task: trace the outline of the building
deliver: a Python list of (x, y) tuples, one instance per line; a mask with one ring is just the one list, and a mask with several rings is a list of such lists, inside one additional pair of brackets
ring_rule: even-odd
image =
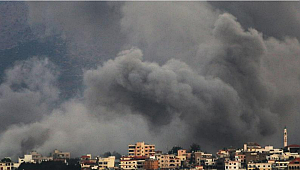
[(44, 156), (35, 151), (33, 151), (28, 155), (32, 155), (32, 159), (34, 163), (39, 163), (49, 161), (53, 161), (53, 157), (51, 155), (50, 157)]
[(294, 145), (290, 145), (286, 146), (286, 150), (292, 153), (299, 153), (300, 151), (300, 145), (292, 144)]
[(234, 170), (237, 169), (235, 170), (241, 169), (241, 163), (238, 161), (226, 161), (225, 164), (225, 170)]
[(33, 163), (34, 161), (32, 157), (32, 155), (24, 155), (23, 157), (19, 157), (18, 160), (18, 161), (20, 164), (25, 163)]
[(20, 164), (18, 163), (12, 162), (10, 158), (8, 157), (4, 158), (0, 163), (0, 170), (17, 170)]
[(93, 168), (91, 167), (97, 167), (97, 159), (92, 159), (92, 158), (91, 154), (89, 154), (81, 156), (80, 161), (81, 170), (89, 170)]
[(252, 162), (265, 161), (267, 158), (268, 153), (266, 152), (261, 153), (255, 152), (247, 152), (243, 153), (245, 154), (245, 163), (248, 164), (250, 162)]
[(99, 170), (101, 169), (105, 169), (114, 168), (115, 162), (115, 156), (110, 156), (106, 158), (97, 157), (98, 168)]
[(160, 169), (170, 169), (179, 168), (181, 165), (181, 160), (174, 155), (172, 154), (166, 154), (162, 155), (157, 155), (158, 165)]
[(196, 165), (201, 165), (206, 167), (209, 166), (214, 166), (214, 162), (215, 164), (212, 154), (210, 154), (202, 152), (194, 152), (195, 161)]
[(132, 145), (128, 145), (128, 156), (133, 157), (138, 157), (143, 156), (147, 157), (154, 156), (155, 154), (155, 145), (144, 143), (146, 142), (137, 142), (136, 144)]
[(273, 169), (280, 170), (286, 170), (288, 167), (289, 162), (287, 161), (276, 161), (273, 165)]
[(258, 149), (261, 149), (261, 146), (255, 142), (248, 142), (244, 144), (244, 152), (254, 152)]
[(71, 155), (70, 157), (70, 152), (63, 152), (56, 149), (51, 153), (51, 157), (52, 156), (54, 160), (61, 159), (65, 160), (66, 159), (70, 159)]
[(148, 158), (144, 156), (141, 156), (137, 157), (121, 157), (120, 162), (120, 168), (126, 170), (140, 170), (144, 169), (144, 163), (147, 158), (148, 160)]
[(177, 155), (180, 156), (186, 156), (187, 153), (185, 149), (180, 149), (177, 151)]
[(216, 154), (218, 158), (229, 158), (230, 156), (230, 155), (228, 151), (229, 150), (219, 150)]
[(284, 132), (284, 147), (287, 147), (288, 145), (287, 136), (288, 138), (287, 133), (287, 129), (285, 125)]
[(144, 165), (144, 169), (149, 170), (155, 170), (159, 169), (158, 162), (158, 160), (152, 159), (147, 159), (149, 160), (145, 160)]
[(299, 170), (300, 168), (300, 158), (297, 158), (295, 159), (288, 164), (288, 170), (293, 170), (298, 169)]
[(247, 166), (247, 169), (250, 170), (258, 170), (256, 169), (261, 170), (272, 170), (272, 163), (266, 162), (268, 163), (257, 163), (249, 162)]

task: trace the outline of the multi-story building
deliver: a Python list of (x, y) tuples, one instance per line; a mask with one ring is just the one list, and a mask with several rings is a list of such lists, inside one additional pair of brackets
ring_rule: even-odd
[(278, 170), (286, 170), (288, 167), (289, 162), (287, 161), (276, 161), (273, 165), (273, 169)]
[(160, 169), (170, 169), (179, 168), (181, 165), (181, 160), (174, 155), (172, 154), (165, 154), (163, 155), (155, 155), (158, 157), (156, 157), (158, 161), (158, 165)]
[(144, 143), (146, 142), (137, 142), (136, 144), (132, 145), (133, 144), (129, 145), (128, 146), (128, 156), (133, 157), (145, 156), (146, 157), (154, 156), (155, 154), (155, 145)]
[(248, 162), (253, 162), (262, 161), (266, 160), (267, 153), (265, 152), (261, 153), (253, 152), (247, 152), (243, 153), (245, 154), (245, 163), (248, 164)]
[(195, 161), (196, 165), (209, 166), (214, 166), (214, 162), (215, 164), (212, 154), (201, 152), (194, 152)]
[(235, 160), (241, 162), (242, 165), (245, 164), (246, 156), (243, 154), (238, 154), (235, 156)]
[(19, 157), (18, 160), (18, 161), (20, 164), (23, 163), (33, 163), (34, 161), (32, 157), (32, 155), (24, 155), (23, 157)]
[(144, 165), (144, 169), (147, 170), (155, 170), (159, 169), (158, 162), (158, 160), (152, 159), (147, 159), (149, 160), (145, 160)]
[(244, 146), (244, 152), (253, 152), (254, 150), (254, 153), (257, 149), (261, 149), (261, 146), (258, 144), (254, 142), (247, 142), (249, 143), (245, 143)]
[(285, 158), (283, 154), (269, 154), (271, 155), (267, 155), (266, 158), (268, 160), (285, 160)]
[(300, 157), (300, 155), (298, 153), (284, 152), (283, 157), (284, 155), (284, 160), (292, 160)]
[(225, 170), (237, 170), (241, 169), (241, 163), (238, 161), (226, 161), (225, 164)]
[(70, 157), (70, 152), (63, 152), (56, 149), (51, 153), (51, 157), (52, 156), (54, 160), (61, 159), (70, 159), (71, 155)]
[(32, 155), (32, 159), (34, 163), (39, 163), (48, 161), (52, 161), (53, 159), (53, 158), (51, 155), (50, 157), (44, 156), (35, 151), (31, 151), (29, 155)]
[(185, 149), (180, 149), (177, 151), (177, 155), (180, 156), (186, 156), (187, 153)]
[(230, 156), (230, 155), (228, 151), (229, 150), (219, 150), (216, 154), (218, 158), (229, 158)]
[(7, 157), (3, 159), (4, 160), (0, 162), (0, 170), (14, 170), (18, 169), (18, 168), (20, 164), (18, 163), (12, 162), (10, 158), (8, 157)]
[(288, 164), (288, 170), (294, 170), (298, 169), (299, 170), (300, 168), (300, 158), (297, 158), (295, 159)]
[(137, 157), (121, 157), (120, 162), (120, 168), (126, 170), (140, 170), (144, 169), (144, 163), (147, 158), (148, 160), (148, 158), (144, 156), (141, 156)]
[(247, 169), (250, 170), (258, 170), (256, 169), (261, 170), (272, 170), (272, 163), (259, 163), (249, 162), (247, 166)]
[(89, 170), (93, 168), (91, 167), (96, 167), (97, 165), (97, 159), (92, 159), (92, 158), (91, 154), (89, 154), (81, 156), (80, 161), (81, 170)]
[(99, 170), (101, 169), (105, 169), (114, 168), (115, 162), (115, 156), (110, 156), (106, 158), (97, 157), (98, 167)]

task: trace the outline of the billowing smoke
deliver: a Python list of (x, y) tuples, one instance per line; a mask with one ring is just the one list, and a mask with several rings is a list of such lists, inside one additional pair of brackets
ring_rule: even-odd
[[(259, 19), (256, 13), (264, 11), (253, 3), (250, 8), (245, 8), (241, 11), (236, 11), (235, 6), (245, 7), (243, 3), (170, 2), (151, 2), (99, 3), (77, 2), (63, 3), (58, 7), (54, 4), (41, 2), (28, 4), (28, 26), (37, 40), (59, 35), (67, 45), (67, 54), (61, 58), (78, 58), (78, 69), (83, 69), (82, 74), (77, 77), (82, 82), (75, 97), (65, 99), (60, 96), (60, 83), (68, 84), (68, 80), (62, 80), (58, 70), (68, 69), (57, 66), (59, 62), (49, 54), (48, 59), (37, 57), (17, 62), (6, 70), (0, 86), (0, 113), (1, 119), (0, 156), (11, 156), (15, 157), (33, 150), (46, 154), (55, 149), (71, 151), (73, 156), (89, 153), (98, 155), (106, 151), (118, 151), (126, 155), (127, 144), (142, 141), (156, 144), (157, 148), (165, 151), (175, 145), (186, 147), (193, 142), (199, 143), (204, 150), (212, 151), (229, 146), (241, 147), (243, 142), (254, 141), (264, 144), (270, 144), (280, 147), (282, 142), (281, 129), (287, 123), (290, 134), (296, 134), (289, 138), (293, 143), (300, 139), (297, 134), (300, 107), (296, 102), (300, 100), (299, 81), (300, 48), (298, 33), (290, 29), (283, 33), (284, 26), (274, 24), (275, 30), (269, 32), (271, 26), (266, 23), (257, 25), (254, 21), (262, 23), (265, 18), (275, 19), (265, 16)], [(298, 12), (293, 13), (282, 11), (286, 15), (278, 18), (281, 23), (287, 15), (298, 16)], [(297, 17), (292, 17), (288, 22), (298, 29)], [(298, 4), (283, 3), (284, 8), (296, 9)], [(268, 11), (273, 11), (278, 6), (271, 2)]]
[(2, 122), (0, 128), (1, 131), (8, 129), (10, 125), (22, 123), (23, 124), (31, 123), (40, 120), (45, 114), (49, 114), (55, 105), (55, 103), (59, 98), (59, 91), (56, 86), (56, 80), (59, 72), (55, 71), (55, 66), (50, 62), (46, 59), (40, 60), (36, 58), (33, 58), (26, 61), (17, 62), (14, 67), (7, 70), (4, 78), (4, 82), (0, 86), (0, 114)]

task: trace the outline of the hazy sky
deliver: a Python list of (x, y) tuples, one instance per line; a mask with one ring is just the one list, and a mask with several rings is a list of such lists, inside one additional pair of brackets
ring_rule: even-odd
[(0, 2), (0, 120), (0, 157), (9, 156), (15, 158), (32, 150), (47, 154), (55, 149), (70, 151), (73, 157), (88, 153), (99, 155), (106, 151), (116, 151), (126, 155), (128, 144), (140, 141), (156, 144), (156, 148), (165, 151), (176, 145), (186, 148), (194, 142), (200, 144), (203, 150), (213, 152), (224, 147), (242, 147), (243, 143), (250, 141), (283, 147), (283, 127), (287, 125), (289, 136), (288, 143), (300, 143), (300, 137), (298, 133), (300, 117), (300, 6), (299, 2)]

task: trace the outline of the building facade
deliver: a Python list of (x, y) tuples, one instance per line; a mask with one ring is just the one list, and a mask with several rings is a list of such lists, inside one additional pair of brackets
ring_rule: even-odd
[(155, 145), (144, 143), (146, 142), (137, 142), (136, 144), (132, 145), (133, 144), (129, 145), (128, 146), (128, 156), (135, 157), (144, 156), (148, 157), (156, 155), (155, 154)]

